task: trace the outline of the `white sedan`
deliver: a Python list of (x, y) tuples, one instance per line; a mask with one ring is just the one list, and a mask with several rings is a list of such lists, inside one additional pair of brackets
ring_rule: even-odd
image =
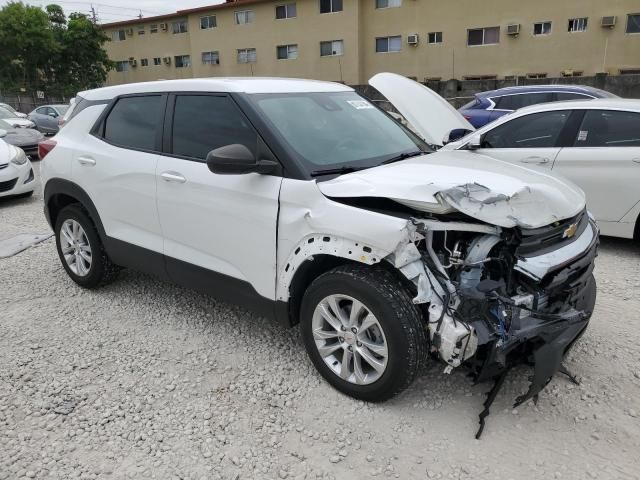
[(24, 151), (17, 147), (8, 144), (1, 139), (6, 135), (6, 130), (0, 130), (0, 197), (29, 196), (33, 193), (36, 186), (36, 182), (31, 164)]
[[(640, 100), (610, 99), (597, 99), (586, 101), (574, 101), (543, 104), (521, 109), (498, 120), (456, 141), (446, 144), (441, 150), (463, 150), (470, 156), (478, 155), (479, 162), (483, 157), (479, 153), (501, 160), (531, 168), (550, 170), (569, 179), (583, 189), (586, 194), (588, 207), (597, 220), (603, 235), (630, 238), (640, 238)], [(459, 129), (469, 129), (467, 124), (460, 122)]]

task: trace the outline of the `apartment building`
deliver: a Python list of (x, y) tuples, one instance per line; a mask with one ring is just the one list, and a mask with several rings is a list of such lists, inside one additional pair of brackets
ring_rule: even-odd
[(640, 73), (640, 3), (636, 0), (538, 0), (534, 2), (507, 0), (460, 0), (446, 2), (441, 0), (227, 0), (226, 2), (154, 17), (104, 24), (103, 29), (111, 40), (106, 46), (110, 58), (116, 62), (116, 69), (109, 74), (108, 84), (167, 79), (215, 76), (286, 76), (338, 81), (350, 84), (365, 84), (368, 78), (381, 71), (391, 71), (423, 81), (429, 79), (472, 79), (526, 76), (533, 78), (590, 75), (603, 72), (612, 75)]

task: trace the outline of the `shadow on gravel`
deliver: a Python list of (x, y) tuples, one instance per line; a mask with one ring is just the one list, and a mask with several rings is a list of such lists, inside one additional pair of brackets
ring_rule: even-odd
[(600, 250), (603, 252), (619, 255), (629, 255), (635, 257), (640, 257), (640, 241), (620, 238), (601, 236)]

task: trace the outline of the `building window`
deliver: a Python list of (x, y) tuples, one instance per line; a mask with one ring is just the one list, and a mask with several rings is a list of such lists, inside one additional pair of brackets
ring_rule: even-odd
[(129, 70), (129, 61), (127, 60), (123, 61), (118, 61), (115, 63), (116, 71), (119, 72), (125, 72)]
[(145, 27), (143, 26), (139, 26), (138, 29), (138, 35), (143, 35), (147, 32), (145, 32)]
[(640, 68), (627, 68), (625, 69), (619, 69), (620, 75), (640, 75)]
[(248, 48), (244, 49), (237, 49), (237, 62), (241, 64), (248, 63), (255, 63), (257, 60), (257, 54), (255, 48)]
[(126, 38), (125, 30), (117, 30), (119, 31), (114, 31), (112, 35), (113, 42), (124, 41)]
[(464, 81), (465, 80), (476, 80), (474, 81), (481, 80), (495, 80), (499, 77), (496, 75), (488, 74), (486, 75), (471, 75), (463, 76)]
[(147, 67), (149, 64), (148, 59), (146, 58), (142, 58), (140, 62), (142, 67)]
[(285, 45), (277, 46), (277, 59), (296, 59), (298, 56), (298, 44), (292, 44), (290, 45)]
[(468, 45), (471, 46), (498, 44), (499, 42), (500, 31), (500, 27), (484, 27), (486, 28), (472, 29), (468, 29)]
[(173, 34), (186, 33), (188, 32), (188, 25), (186, 20), (181, 20), (173, 22)]
[(212, 51), (210, 52), (202, 52), (202, 63), (206, 65), (217, 65), (220, 63), (219, 56), (219, 52), (217, 51)]
[(630, 14), (627, 16), (627, 20), (626, 33), (640, 33), (640, 14)]
[(547, 35), (551, 34), (552, 22), (550, 21), (546, 21), (548, 22), (542, 22), (534, 23), (533, 35), (535, 36), (542, 35)]
[(528, 79), (542, 79), (547, 78), (547, 73), (528, 73), (527, 76)]
[(153, 60), (154, 66), (158, 66), (161, 65), (161, 57), (154, 57)]
[(332, 13), (339, 12), (343, 10), (343, 0), (320, 0), (320, 14), (328, 13)]
[(400, 7), (402, 3), (402, 0), (375, 0), (375, 8), (378, 9), (391, 8), (396, 7)]
[(255, 19), (255, 15), (254, 11), (250, 10), (244, 11), (237, 11), (234, 13), (235, 19), (235, 23), (238, 25), (253, 23)]
[(376, 38), (375, 48), (377, 53), (397, 52), (401, 51), (402, 37), (400, 36), (392, 36), (386, 37)]
[(190, 67), (191, 65), (191, 60), (190, 55), (179, 55), (174, 57), (175, 65), (176, 68), (183, 68)]
[(333, 41), (326, 41), (320, 42), (320, 56), (336, 56), (344, 54), (344, 49), (343, 40), (335, 40)]
[(291, 4), (279, 5), (275, 6), (275, 19), (283, 19), (294, 18), (297, 16), (296, 3), (289, 3)]
[(158, 32), (158, 28), (157, 24), (153, 24), (151, 25), (150, 26), (150, 33), (153, 34)]
[(202, 30), (214, 28), (217, 26), (216, 17), (215, 15), (209, 15), (211, 16), (206, 16), (200, 17), (200, 27)]
[(579, 18), (569, 19), (568, 24), (568, 32), (581, 32), (586, 31), (587, 27), (588, 17)]
[(428, 35), (428, 43), (431, 44), (438, 44), (443, 42), (443, 33), (441, 32), (429, 32)]

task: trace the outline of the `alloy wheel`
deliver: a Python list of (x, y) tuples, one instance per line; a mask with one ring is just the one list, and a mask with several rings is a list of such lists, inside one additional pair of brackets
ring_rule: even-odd
[(81, 277), (88, 275), (92, 262), (92, 251), (85, 231), (78, 221), (72, 219), (68, 219), (63, 222), (60, 231), (60, 240), (61, 250), (67, 265), (74, 274)]

